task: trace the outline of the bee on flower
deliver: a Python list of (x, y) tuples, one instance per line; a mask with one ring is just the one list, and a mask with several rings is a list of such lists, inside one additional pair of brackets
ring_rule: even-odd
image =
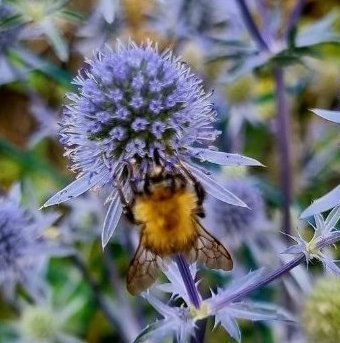
[[(210, 94), (205, 93), (201, 82), (179, 58), (174, 57), (170, 51), (159, 53), (157, 47), (149, 43), (139, 46), (132, 42), (125, 44), (118, 42), (115, 51), (107, 48), (97, 53), (93, 60), (87, 60), (88, 67), (81, 70), (74, 81), (76, 91), (67, 95), (70, 101), (65, 107), (63, 119), (61, 123), (61, 143), (65, 146), (66, 154), (72, 162), (71, 169), (78, 174), (78, 179), (49, 199), (44, 206), (49, 206), (61, 203), (94, 188), (110, 187), (112, 191), (108, 199), (109, 205), (103, 228), (102, 239), (103, 248), (107, 244), (115, 229), (123, 210), (133, 222), (147, 225), (149, 209), (155, 221), (165, 221), (169, 223), (156, 226), (162, 228), (161, 232), (145, 230), (141, 237), (141, 244), (155, 255), (163, 257), (175, 252), (189, 252), (197, 243), (197, 237), (202, 236), (205, 231), (198, 222), (191, 223), (202, 212), (202, 207), (204, 190), (221, 200), (237, 206), (247, 206), (244, 202), (215, 181), (208, 173), (193, 164), (192, 159), (204, 160), (222, 165), (261, 165), (256, 160), (238, 155), (220, 152), (210, 147), (219, 133), (214, 128), (216, 114), (209, 100)], [(180, 223), (183, 217), (187, 222), (184, 230), (177, 230), (184, 236), (175, 242), (164, 240), (164, 244), (152, 245), (152, 234), (159, 238), (167, 231), (163, 228), (175, 219)], [(174, 200), (162, 214), (155, 212), (157, 203), (167, 197)], [(209, 236), (213, 245), (217, 241)], [(223, 250), (224, 257), (230, 255)], [(144, 284), (150, 284), (151, 278)], [(146, 236), (148, 244), (144, 243)]]

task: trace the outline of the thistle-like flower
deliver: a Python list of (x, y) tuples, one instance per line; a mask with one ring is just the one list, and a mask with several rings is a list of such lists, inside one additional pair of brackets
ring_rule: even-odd
[(131, 42), (127, 45), (118, 42), (115, 52), (108, 48), (99, 52), (93, 60), (86, 61), (90, 67), (81, 71), (74, 81), (78, 91), (67, 95), (71, 102), (65, 107), (64, 118), (61, 123), (61, 142), (66, 148), (66, 154), (72, 161), (72, 170), (78, 173), (78, 179), (47, 201), (44, 206), (57, 204), (79, 195), (96, 186), (110, 185), (113, 189), (107, 216), (104, 222), (103, 237), (103, 246), (108, 242), (117, 224), (122, 210), (116, 188), (117, 184), (124, 184), (131, 175), (126, 171), (125, 165), (131, 166), (138, 178), (142, 178), (154, 162), (156, 155), (172, 168), (182, 168), (189, 169), (210, 193), (221, 200), (239, 206), (246, 206), (244, 202), (214, 181), (214, 179), (192, 164), (191, 157), (224, 165), (260, 165), (258, 161), (238, 155), (222, 153), (208, 148), (214, 141), (218, 133), (213, 126), (216, 115), (209, 101), (209, 95), (204, 92), (201, 80), (194, 76), (186, 66), (169, 52), (160, 53), (149, 43), (140, 47)]
[[(242, 336), (236, 319), (246, 319), (254, 321), (263, 320), (277, 320), (292, 321), (292, 316), (281, 308), (270, 303), (247, 301), (246, 298), (254, 291), (270, 283), (296, 267), (305, 260), (304, 251), (293, 245), (290, 252), (298, 254), (293, 259), (272, 270), (262, 268), (241, 277), (233, 279), (225, 289), (219, 289), (208, 298), (203, 300), (199, 294), (195, 283), (196, 273), (195, 265), (183, 273), (177, 260), (177, 269), (175, 263), (168, 264), (164, 271), (170, 282), (156, 287), (172, 295), (170, 300), (181, 297), (185, 304), (179, 308), (172, 308), (171, 303), (165, 304), (151, 294), (152, 290), (143, 295), (164, 318), (148, 326), (137, 338), (134, 342), (143, 342), (147, 339), (152, 338), (159, 340), (165, 337), (177, 335), (177, 339), (185, 339), (194, 335), (197, 321), (211, 316), (215, 317), (216, 325), (221, 324), (236, 341), (240, 342)], [(319, 250), (333, 245), (340, 240), (339, 231), (333, 231), (339, 216), (339, 212), (332, 211), (319, 228), (322, 227), (319, 237), (315, 243), (315, 249)]]
[(20, 283), (32, 297), (38, 297), (41, 290), (42, 282), (38, 276), (48, 257), (63, 252), (61, 248), (60, 252), (43, 237), (43, 230), (48, 227), (59, 217), (55, 214), (45, 216), (23, 208), (19, 205), (20, 195), (19, 187), (15, 186), (11, 191), (8, 197), (0, 197), (0, 286), (7, 298), (12, 299), (16, 284)]
[(339, 342), (340, 338), (340, 278), (336, 277), (330, 278), (323, 278), (316, 284), (312, 292), (306, 299), (302, 313), (301, 323), (308, 338), (308, 342), (331, 343), (335, 343)]
[(249, 178), (243, 177), (237, 177), (223, 182), (223, 185), (234, 194), (246, 202), (249, 208), (237, 207), (222, 202), (213, 197), (207, 198), (207, 219), (210, 223), (209, 227), (215, 228), (215, 233), (221, 240), (225, 237), (230, 245), (235, 248), (246, 242), (252, 241), (254, 237), (259, 231), (269, 227), (269, 223), (265, 213), (265, 204), (261, 194), (254, 181)]
[(307, 263), (315, 259), (322, 262), (326, 271), (340, 275), (340, 269), (330, 255), (327, 252), (323, 251), (324, 246), (327, 245), (333, 244), (339, 239), (339, 231), (335, 228), (340, 218), (340, 207), (335, 207), (329, 214), (325, 220), (321, 214), (314, 215), (315, 225), (311, 224), (314, 230), (314, 234), (311, 240), (307, 241), (299, 235), (298, 237), (290, 237), (298, 243), (290, 247), (283, 252), (287, 254), (304, 254)]
[[(174, 263), (171, 263), (165, 272), (170, 282), (156, 287), (168, 293), (172, 293), (172, 298), (181, 297), (187, 306), (174, 307), (169, 304), (165, 304), (157, 298), (150, 292), (142, 294), (146, 299), (164, 318), (146, 327), (135, 340), (135, 343), (143, 342), (148, 339), (152, 338), (158, 341), (166, 337), (176, 337), (179, 342), (186, 342), (190, 336), (195, 336), (195, 331), (198, 321), (211, 316), (215, 318), (215, 325), (222, 325), (232, 338), (239, 342), (241, 341), (241, 333), (236, 319), (245, 319), (254, 321), (265, 320), (291, 320), (290, 315), (285, 311), (277, 306), (269, 303), (248, 301), (242, 301), (242, 293), (246, 293), (247, 289), (254, 287), (265, 277), (265, 273), (262, 269), (235, 280), (225, 289), (219, 289), (217, 293), (205, 300), (200, 299), (199, 307), (194, 307), (189, 298), (188, 291), (181, 280), (181, 273)], [(190, 270), (192, 278), (195, 279), (196, 269), (194, 264)], [(230, 300), (225, 302), (226, 297)]]

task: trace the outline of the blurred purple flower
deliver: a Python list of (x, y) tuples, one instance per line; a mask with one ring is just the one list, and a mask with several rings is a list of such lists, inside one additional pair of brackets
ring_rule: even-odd
[(14, 186), (7, 197), (0, 197), (0, 286), (5, 295), (12, 300), (16, 286), (19, 282), (32, 297), (36, 298), (41, 295), (43, 282), (39, 276), (42, 271), (45, 264), (50, 256), (64, 255), (70, 252), (59, 247), (49, 241), (44, 234), (44, 229), (48, 228), (57, 219), (59, 215), (55, 213), (44, 215), (38, 212), (21, 207), (20, 202), (21, 195), (19, 186)]
[[(271, 226), (266, 214), (265, 202), (260, 191), (256, 185), (254, 180), (249, 177), (232, 177), (227, 181), (221, 181), (224, 186), (233, 193), (244, 201), (248, 206), (248, 208), (242, 207), (236, 207), (222, 202), (210, 196), (207, 199), (207, 220), (206, 218), (207, 225), (219, 239), (227, 241), (228, 245), (236, 249), (243, 244), (252, 245), (255, 239), (261, 232), (265, 232)], [(223, 175), (219, 178), (226, 178)]]

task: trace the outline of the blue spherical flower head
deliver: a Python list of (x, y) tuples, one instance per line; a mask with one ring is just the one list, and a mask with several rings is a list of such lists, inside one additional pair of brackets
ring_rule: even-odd
[[(230, 155), (203, 148), (212, 144), (218, 133), (214, 128), (216, 114), (209, 100), (209, 95), (204, 92), (201, 80), (191, 73), (189, 68), (168, 51), (161, 54), (150, 43), (139, 46), (131, 42), (125, 46), (119, 42), (114, 52), (108, 48), (97, 53), (96, 57), (87, 61), (88, 68), (81, 71), (74, 81), (76, 91), (68, 95), (70, 102), (65, 108), (61, 132), (61, 143), (66, 147), (66, 153), (72, 161), (71, 169), (78, 173), (80, 178), (50, 199), (44, 206), (57, 204), (79, 195), (97, 185), (102, 186), (106, 184), (114, 185), (117, 177), (126, 163), (134, 165), (135, 169), (144, 171), (147, 165), (153, 161), (156, 154), (169, 164), (174, 165), (180, 163), (190, 169), (202, 182), (209, 185), (207, 189), (226, 201), (237, 205), (244, 206), (243, 202), (222, 188), (217, 191), (212, 184), (212, 179), (199, 169), (190, 165), (190, 158), (194, 157), (221, 164), (230, 163)], [(114, 190), (110, 198), (111, 202), (104, 225), (103, 238), (104, 246), (111, 235), (121, 212), (117, 194)], [(241, 157), (242, 161), (238, 160), (237, 164), (254, 164), (254, 160)]]
[(167, 160), (172, 160), (176, 156), (189, 153), (187, 147), (196, 144), (209, 144), (215, 140), (217, 132), (213, 127), (215, 114), (201, 85), (201, 81), (190, 72), (191, 71), (168, 51), (160, 55), (151, 45), (139, 46), (131, 43), (126, 46), (118, 45), (116, 51), (106, 50), (99, 52), (93, 60), (88, 61), (89, 69), (78, 76), (74, 82), (78, 91), (69, 95), (71, 103), (67, 106), (61, 132), (62, 140), (73, 161), (73, 168), (83, 173), (96, 173), (99, 167), (112, 172), (120, 162), (133, 160), (138, 164), (145, 160), (154, 158), (155, 150)]
[(0, 196), (0, 292), (4, 292), (5, 296), (11, 299), (14, 295), (16, 285), (20, 283), (31, 296), (36, 297), (41, 296), (43, 283), (41, 275), (42, 268), (45, 264), (49, 256), (64, 254), (65, 250), (56, 246), (47, 240), (44, 234), (44, 229), (49, 227), (60, 216), (55, 213), (44, 215), (36, 211), (21, 206), (20, 203), (21, 194), (18, 186), (13, 187), (8, 196)]

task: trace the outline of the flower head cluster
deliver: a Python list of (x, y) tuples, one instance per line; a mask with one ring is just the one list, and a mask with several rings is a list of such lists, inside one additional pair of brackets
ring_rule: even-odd
[[(65, 108), (60, 140), (72, 162), (72, 169), (78, 173), (79, 178), (47, 201), (44, 206), (57, 204), (79, 195), (95, 186), (114, 185), (119, 180), (125, 182), (128, 176), (122, 175), (125, 164), (132, 165), (137, 177), (143, 178), (148, 168), (153, 166), (156, 155), (170, 168), (186, 168), (200, 180), (208, 192), (223, 201), (240, 206), (246, 206), (243, 201), (221, 186), (202, 170), (192, 165), (190, 159), (195, 158), (223, 165), (262, 165), (253, 159), (233, 154), (228, 154), (205, 148), (215, 140), (218, 132), (213, 127), (216, 115), (202, 86), (202, 81), (193, 75), (183, 63), (169, 52), (160, 53), (150, 43), (139, 46), (131, 42), (127, 45), (118, 42), (115, 52), (108, 48), (99, 52), (94, 59), (88, 61), (88, 68), (81, 71), (74, 81), (77, 91), (68, 95), (70, 102)], [(110, 204), (103, 228), (103, 246), (107, 243), (117, 224), (122, 211), (115, 188), (109, 198)]]
[(38, 288), (38, 280), (37, 276), (40, 268), (42, 267), (47, 256), (57, 253), (43, 237), (43, 229), (51, 225), (56, 219), (56, 215), (53, 214), (48, 216), (37, 215), (32, 211), (23, 209), (19, 204), (20, 196), (18, 187), (14, 187), (8, 197), (0, 197), (0, 285), (7, 296), (11, 299), (16, 285), (19, 281), (24, 286), (31, 295), (35, 296)]
[[(75, 81), (78, 90), (76, 94), (69, 94), (71, 102), (65, 109), (66, 118), (62, 123), (61, 142), (65, 144), (74, 163), (73, 168), (85, 172), (92, 172), (104, 167), (114, 170), (117, 161), (148, 158), (154, 159), (156, 149), (159, 154), (170, 157), (178, 153), (186, 153), (186, 145), (212, 143), (216, 137), (217, 131), (212, 128), (215, 115), (198, 79), (182, 64), (168, 52), (161, 55), (149, 44), (145, 47), (138, 47), (132, 43), (126, 47), (119, 45), (115, 53), (108, 49), (99, 53), (95, 59), (89, 62), (89, 70), (78, 76)], [(84, 154), (92, 158), (84, 161)]]
[(340, 278), (336, 277), (332, 277), (330, 278), (324, 278), (317, 283), (311, 294), (307, 297), (302, 314), (302, 325), (308, 337), (308, 342), (333, 343), (340, 342)]

